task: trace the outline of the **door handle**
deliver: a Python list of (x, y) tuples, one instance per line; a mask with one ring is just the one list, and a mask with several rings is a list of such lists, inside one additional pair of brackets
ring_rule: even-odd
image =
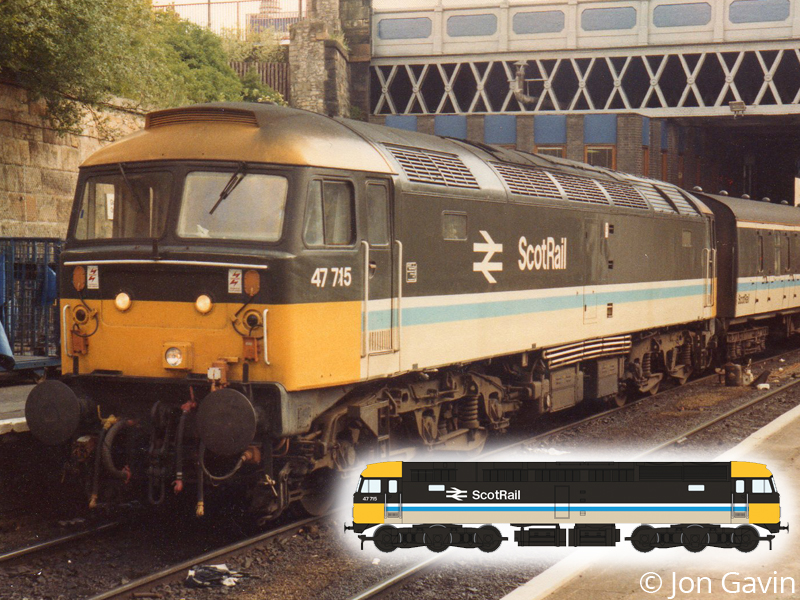
[(369, 277), (371, 279), (373, 278), (375, 274), (377, 269), (377, 265), (375, 261), (369, 261), (368, 265)]

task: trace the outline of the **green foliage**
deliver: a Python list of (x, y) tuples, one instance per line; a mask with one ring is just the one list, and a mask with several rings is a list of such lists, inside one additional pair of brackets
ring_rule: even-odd
[(138, 58), (150, 54), (152, 47), (147, 35), (152, 19), (149, 3), (143, 0), (1, 0), (0, 10), (0, 70), (29, 90), (33, 98), (45, 98), (52, 120), (65, 128), (75, 127), (80, 118), (81, 110), (70, 98), (95, 106), (122, 88), (136, 87), (161, 73), (143, 73)]
[(242, 83), (230, 66), (220, 38), (212, 32), (179, 18), (172, 13), (164, 12), (155, 14), (154, 29), (157, 37), (154, 41), (159, 49), (170, 80), (169, 87), (153, 91), (152, 100), (161, 105), (173, 106), (210, 101), (241, 100)]
[(287, 104), (282, 94), (262, 82), (256, 68), (251, 66), (241, 81), (242, 85), (243, 100), (249, 102), (272, 102), (279, 105), (286, 106)]
[(288, 58), (284, 49), (280, 44), (280, 39), (275, 30), (270, 28), (258, 31), (250, 29), (246, 31), (243, 38), (236, 29), (224, 29), (221, 37), (223, 49), (230, 61), (253, 62), (287, 62)]
[[(246, 87), (230, 67), (224, 39), (169, 12), (152, 12), (149, 0), (0, 0), (0, 73), (28, 89), (32, 99), (44, 98), (50, 120), (59, 130), (76, 130), (86, 107), (97, 107), (117, 96), (129, 99), (140, 105), (163, 108), (206, 101), (241, 100), (243, 96), (271, 97), (275, 90), (256, 88), (248, 82)], [(266, 52), (267, 45), (257, 45), (258, 53)], [(265, 33), (258, 43), (267, 41)]]

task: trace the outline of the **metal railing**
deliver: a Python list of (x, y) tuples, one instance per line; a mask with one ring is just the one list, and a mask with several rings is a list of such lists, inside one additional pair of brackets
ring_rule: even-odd
[(218, 33), (226, 31), (234, 31), (242, 36), (248, 31), (259, 31), (267, 29), (273, 29), (284, 37), (288, 38), (290, 26), (301, 19), (306, 13), (306, 0), (212, 0), (176, 3), (165, 0), (153, 0), (153, 9), (157, 11), (173, 11), (182, 18)]

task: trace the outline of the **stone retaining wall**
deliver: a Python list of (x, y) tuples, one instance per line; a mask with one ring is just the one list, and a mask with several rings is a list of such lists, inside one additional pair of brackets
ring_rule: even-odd
[(44, 101), (30, 101), (24, 89), (12, 84), (0, 82), (0, 237), (65, 237), (79, 166), (90, 154), (117, 138), (143, 127), (144, 119), (141, 115), (121, 109), (111, 109), (86, 116), (82, 133), (61, 135), (52, 128), (45, 115)]

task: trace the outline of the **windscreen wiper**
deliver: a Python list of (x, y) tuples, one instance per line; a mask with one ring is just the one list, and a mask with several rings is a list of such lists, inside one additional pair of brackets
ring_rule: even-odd
[(244, 162), (240, 162), (238, 167), (229, 180), (221, 192), (219, 197), (216, 202), (207, 214), (212, 215), (218, 207), (234, 190), (247, 175), (247, 164)]
[(138, 194), (130, 182), (124, 169), (123, 163), (119, 162), (118, 165), (120, 173), (126, 186), (138, 205), (140, 213), (144, 212), (145, 209), (142, 201)]

